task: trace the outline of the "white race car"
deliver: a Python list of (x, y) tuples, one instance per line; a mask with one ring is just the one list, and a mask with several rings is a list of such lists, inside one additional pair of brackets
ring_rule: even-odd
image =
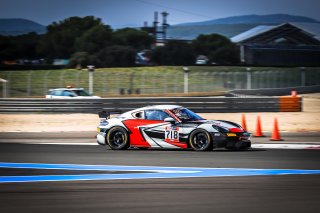
[(102, 98), (98, 96), (93, 96), (88, 93), (87, 91), (82, 88), (78, 88), (69, 87), (65, 88), (49, 89), (47, 96), (46, 94), (46, 98), (55, 99), (71, 99), (75, 98), (80, 99), (93, 99)]
[(206, 120), (188, 109), (181, 106), (173, 105), (158, 105), (154, 106), (150, 106), (137, 109), (121, 114), (113, 118), (109, 118), (114, 112), (99, 112), (100, 123), (97, 129), (97, 142), (101, 145), (108, 145), (111, 149), (118, 150), (126, 149), (130, 147), (135, 147), (143, 149), (154, 148), (177, 148), (186, 149), (191, 148), (197, 151), (204, 151), (222, 147), (235, 150), (243, 149), (245, 150), (251, 148), (250, 134), (245, 131), (240, 125), (229, 121), (217, 120)]

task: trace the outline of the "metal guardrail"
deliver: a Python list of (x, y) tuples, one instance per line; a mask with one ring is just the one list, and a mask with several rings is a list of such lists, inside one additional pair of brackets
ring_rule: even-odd
[[(164, 97), (154, 98), (140, 97), (138, 98), (114, 98), (92, 99), (73, 99), (69, 100), (63, 99), (37, 99), (23, 98), (25, 99), (14, 98), (0, 99), (0, 112), (4, 113), (17, 112), (40, 112), (73, 113), (96, 113), (102, 110), (121, 110), (126, 111), (149, 105), (158, 105), (162, 104), (173, 105), (180, 105), (188, 108), (196, 112), (208, 112), (212, 113), (217, 112), (276, 112), (283, 111), (283, 101), (276, 97), (250, 98), (227, 98), (205, 97)], [(291, 106), (292, 100), (290, 99), (286, 102), (289, 104), (285, 111), (301, 111), (301, 98), (296, 97), (294, 100), (295, 105)]]

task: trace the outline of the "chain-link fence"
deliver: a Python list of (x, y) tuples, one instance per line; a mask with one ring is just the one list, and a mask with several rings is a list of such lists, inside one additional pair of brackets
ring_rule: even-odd
[[(169, 68), (163, 67), (152, 67), (154, 68), (98, 69), (93, 73), (93, 94), (104, 97), (117, 95), (144, 94), (142, 95), (180, 93), (186, 92), (185, 84), (187, 83), (187, 90), (189, 93), (198, 92), (203, 92), (208, 93), (218, 91), (225, 91), (233, 89), (283, 88), (301, 86), (320, 85), (320, 68), (246, 68), (242, 67), (229, 69), (216, 67), (214, 68), (205, 68), (191, 67), (190, 72), (186, 74), (181, 67), (173, 67)], [(70, 86), (89, 89), (88, 74), (88, 70), (64, 70), (20, 71), (0, 71), (0, 78), (8, 81), (0, 85), (0, 95), (8, 97), (43, 97), (49, 89)]]

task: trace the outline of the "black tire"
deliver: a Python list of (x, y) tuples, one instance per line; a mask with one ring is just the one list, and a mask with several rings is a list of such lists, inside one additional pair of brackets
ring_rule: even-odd
[(212, 150), (213, 146), (212, 139), (210, 135), (207, 131), (201, 129), (197, 129), (191, 133), (189, 139), (189, 143), (192, 149), (196, 151), (203, 151)]
[(127, 131), (122, 127), (112, 127), (108, 132), (106, 139), (107, 144), (109, 145), (111, 149), (116, 150), (121, 150), (128, 149), (130, 146), (129, 135)]

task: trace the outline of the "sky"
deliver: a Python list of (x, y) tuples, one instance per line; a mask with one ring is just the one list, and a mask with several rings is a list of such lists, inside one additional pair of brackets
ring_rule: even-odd
[(133, 27), (143, 26), (144, 21), (148, 21), (149, 26), (152, 23), (154, 11), (165, 11), (169, 12), (168, 23), (172, 25), (182, 23), (203, 21), (234, 16), (255, 14), (259, 15), (276, 14), (280, 13), (293, 15), (304, 16), (320, 20), (320, 0), (0, 0), (0, 18), (22, 18), (31, 20), (47, 26), (53, 22), (59, 22), (66, 18), (73, 16), (78, 16), (82, 17), (91, 15), (102, 19), (104, 23), (110, 25), (114, 28), (120, 28), (128, 26)]

